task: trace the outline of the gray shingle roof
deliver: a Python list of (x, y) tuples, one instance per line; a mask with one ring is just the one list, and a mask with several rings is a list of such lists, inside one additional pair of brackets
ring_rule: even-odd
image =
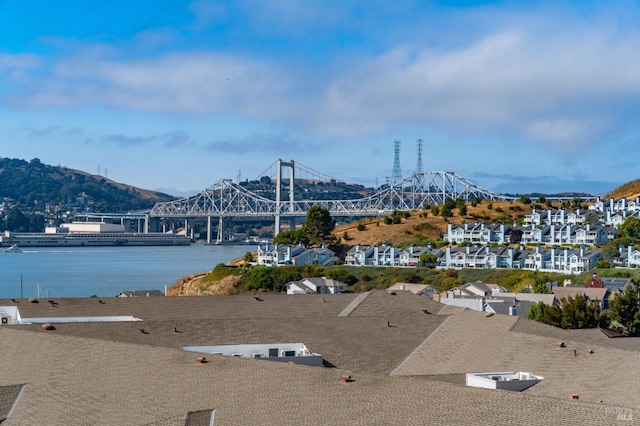
[[(58, 299), (56, 307), (17, 301), (23, 316), (133, 315), (144, 319), (144, 323), (59, 323), (52, 332), (35, 325), (0, 326), (0, 359), (5, 360), (0, 380), (0, 388), (28, 383), (6, 425), (181, 425), (203, 420), (199, 416), (216, 408), (215, 424), (307, 425), (488, 424), (548, 424), (616, 425), (612, 412), (639, 406), (637, 348), (630, 342), (625, 349), (613, 347), (612, 342), (634, 339), (608, 339), (597, 334), (569, 333), (517, 318), (498, 315), (488, 318), (477, 312), (441, 309), (443, 305), (402, 291), (394, 295), (378, 290), (358, 299), (359, 303), (345, 310), (360, 295), (350, 294), (314, 296), (261, 295), (262, 302), (250, 296), (104, 299), (102, 304), (94, 299)], [(183, 345), (286, 342), (301, 341), (312, 351), (323, 354), (336, 368), (320, 368), (210, 355), (208, 364), (196, 363), (197, 354), (180, 350)], [(461, 386), (461, 373), (514, 368), (545, 376), (545, 381), (520, 394)], [(564, 350), (555, 349), (557, 338), (568, 342)], [(340, 374), (351, 374), (353, 381), (341, 384)], [(570, 393), (580, 393), (580, 401), (569, 400)], [(586, 346), (595, 348), (593, 355), (584, 353)], [(580, 355), (573, 357), (572, 348), (577, 348)]]

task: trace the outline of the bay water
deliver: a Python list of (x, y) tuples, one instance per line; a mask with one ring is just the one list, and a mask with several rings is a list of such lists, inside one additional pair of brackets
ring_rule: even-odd
[(243, 256), (248, 251), (255, 251), (258, 246), (240, 245), (209, 245), (197, 243), (189, 246), (125, 247), (21, 248), (20, 252), (0, 252), (0, 298), (61, 297), (89, 297), (93, 295), (101, 297), (112, 297), (123, 291), (138, 290), (159, 290), (163, 291), (184, 276), (213, 269), (217, 265)]

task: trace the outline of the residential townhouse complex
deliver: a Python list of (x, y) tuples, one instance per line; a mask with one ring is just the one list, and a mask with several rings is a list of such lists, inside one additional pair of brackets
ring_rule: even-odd
[[(585, 210), (534, 210), (525, 216), (522, 227), (504, 224), (465, 223), (458, 225), (449, 224), (443, 238), (449, 245), (443, 248), (413, 246), (403, 249), (385, 244), (373, 246), (357, 244), (349, 249), (343, 260), (346, 265), (359, 266), (418, 267), (422, 254), (433, 254), (436, 258), (435, 266), (439, 268), (510, 268), (574, 274), (590, 271), (602, 257), (602, 251), (596, 247), (615, 238), (620, 219), (640, 215), (640, 198), (633, 201), (617, 200), (598, 201)], [(324, 265), (339, 263), (334, 253), (324, 247), (309, 249), (302, 246), (266, 245), (258, 249), (258, 264), (272, 266), (314, 264)], [(620, 248), (621, 264), (632, 267), (640, 267), (640, 250), (630, 246)]]
[(337, 263), (337, 259), (334, 252), (325, 247), (313, 248), (306, 248), (301, 245), (266, 244), (259, 247), (257, 251), (257, 264), (269, 266), (302, 265), (327, 265)]
[(491, 247), (487, 245), (479, 248), (467, 246), (463, 247), (454, 247), (446, 246), (444, 256), (440, 257), (438, 267), (459, 269), (464, 268), (487, 268), (494, 269), (499, 268), (522, 269), (575, 274), (585, 272), (593, 268), (602, 255), (600, 248), (588, 250), (582, 245), (579, 249), (567, 248), (560, 249), (537, 246), (533, 249), (526, 249), (522, 244), (519, 248), (497, 247)]

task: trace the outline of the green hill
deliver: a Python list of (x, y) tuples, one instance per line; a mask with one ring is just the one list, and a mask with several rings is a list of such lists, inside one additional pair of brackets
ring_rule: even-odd
[[(28, 161), (17, 159), (0, 158), (0, 203), (3, 207), (4, 226), (0, 226), (5, 229), (16, 230), (6, 226), (7, 217), (13, 214), (35, 215), (47, 218), (54, 216), (59, 218), (61, 212), (71, 211), (90, 212), (123, 212), (150, 208), (156, 203), (174, 199), (170, 195), (141, 189), (112, 181), (102, 176), (93, 175), (64, 167), (45, 165), (38, 158)], [(42, 231), (42, 220), (36, 220), (39, 224), (26, 227), (22, 225), (23, 230)]]

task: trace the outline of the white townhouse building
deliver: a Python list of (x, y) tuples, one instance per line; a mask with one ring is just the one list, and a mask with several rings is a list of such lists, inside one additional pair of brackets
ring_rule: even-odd
[(370, 264), (374, 266), (399, 266), (399, 255), (401, 251), (393, 246), (389, 245), (382, 245), (380, 246), (374, 246)]
[(636, 198), (632, 200), (628, 200), (624, 197), (617, 200), (612, 198), (605, 200), (601, 200), (599, 197), (596, 202), (592, 203), (589, 207), (589, 209), (600, 213), (604, 213), (609, 212), (612, 214), (624, 212), (629, 213), (634, 213), (640, 211), (640, 197), (636, 197)]
[(489, 269), (500, 268), (505, 268), (535, 270), (576, 274), (592, 269), (601, 257), (601, 249), (587, 250), (583, 246), (579, 249), (566, 249), (559, 250), (554, 248), (548, 249), (538, 246), (534, 250), (506, 248), (491, 248), (486, 246), (478, 248), (466, 247), (455, 249), (447, 247), (445, 254), (440, 260), (439, 268), (485, 268)]
[(460, 225), (456, 225), (448, 224), (447, 233), (443, 235), (443, 239), (450, 243), (454, 242), (459, 244), (465, 242), (469, 242), (474, 244), (497, 243), (501, 244), (509, 241), (509, 234), (512, 228), (503, 224), (492, 224), (486, 225), (480, 221), (472, 224), (465, 223)]
[(399, 266), (408, 267), (416, 267), (420, 265), (420, 258), (422, 254), (426, 254), (430, 253), (435, 255), (437, 258), (442, 257), (443, 253), (440, 249), (433, 249), (432, 247), (410, 246), (408, 249), (400, 251), (398, 256)]
[(591, 246), (605, 243), (609, 241), (616, 231), (610, 227), (588, 223), (581, 225), (570, 223), (562, 224), (556, 223), (554, 224), (545, 224), (524, 226), (522, 229), (523, 232), (521, 242), (526, 244), (565, 245), (574, 245), (581, 244)]
[(627, 248), (627, 253), (626, 260), (627, 266), (632, 267), (640, 267), (640, 249), (636, 249), (633, 245), (629, 245)]
[(302, 245), (295, 246), (289, 245), (281, 245), (277, 244), (273, 245), (268, 244), (258, 247), (257, 254), (257, 264), (260, 265), (272, 266), (293, 265), (293, 258), (306, 250)]
[(347, 290), (348, 286), (346, 283), (339, 281), (323, 277), (314, 277), (312, 278), (307, 278), (297, 281), (292, 281), (286, 284), (287, 294), (335, 294), (343, 292)]
[(258, 265), (274, 266), (295, 265), (327, 265), (337, 263), (337, 259), (334, 252), (325, 247), (311, 248), (306, 248), (301, 245), (294, 246), (292, 245), (280, 245), (276, 244), (272, 246), (268, 244), (258, 248), (257, 261)]
[(319, 247), (306, 249), (300, 253), (292, 256), (291, 263), (298, 266), (303, 265), (329, 265), (338, 263), (338, 260), (333, 251), (324, 247)]
[(345, 264), (353, 266), (369, 266), (373, 264), (372, 257), (373, 257), (374, 249), (373, 247), (365, 245), (357, 244), (350, 249), (349, 249), (345, 257)]
[(438, 266), (442, 268), (486, 268), (490, 269), (503, 268), (510, 268), (514, 269), (523, 267), (522, 250), (512, 248), (483, 246), (481, 247), (470, 247), (470, 246), (454, 248), (447, 246), (444, 254), (439, 261)]

